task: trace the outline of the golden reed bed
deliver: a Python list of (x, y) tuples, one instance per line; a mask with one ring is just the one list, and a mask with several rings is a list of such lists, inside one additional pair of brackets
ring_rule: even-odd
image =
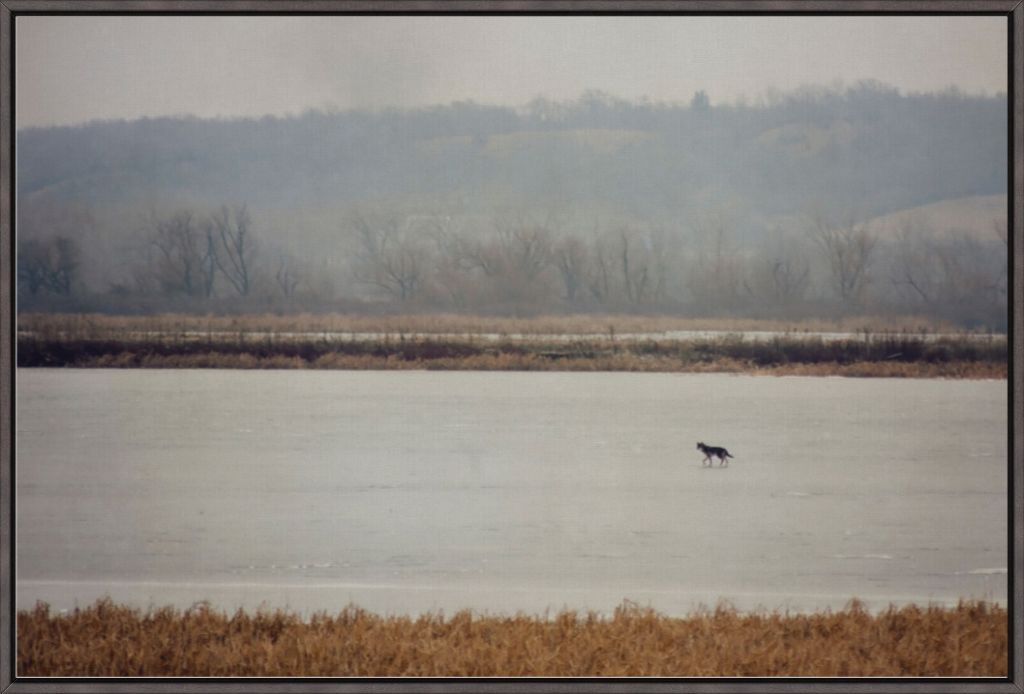
[(380, 616), (350, 607), (334, 616), (319, 614), (306, 621), (290, 613), (270, 612), (223, 614), (202, 604), (184, 611), (167, 608), (143, 612), (101, 600), (88, 608), (57, 616), (44, 605), (17, 614), (17, 675), (24, 676), (664, 676), (668, 677), (769, 676), (1007, 676), (1008, 618), (1004, 608), (981, 602), (963, 602), (954, 608), (906, 606), (872, 614), (855, 601), (841, 611), (810, 614), (742, 613), (728, 607), (699, 611), (683, 618), (672, 618), (626, 603), (609, 616), (563, 612), (550, 618), (530, 616), (482, 616), (463, 611), (447, 617), (435, 613), (418, 617)]

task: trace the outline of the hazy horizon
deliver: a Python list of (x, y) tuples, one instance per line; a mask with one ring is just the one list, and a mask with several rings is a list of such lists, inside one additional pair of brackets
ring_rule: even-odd
[(953, 87), (969, 94), (995, 94), (1006, 91), (1005, 19), (985, 16), (925, 17), (471, 17), (459, 16), (413, 17), (172, 17), (17, 17), (16, 22), (16, 124), (19, 129), (149, 117), (188, 116), (229, 119), (297, 115), (312, 110), (407, 109), (469, 101), (487, 105), (522, 106), (539, 97), (564, 102), (592, 89), (631, 101), (685, 103), (698, 91), (706, 91), (712, 105), (755, 101), (772, 93), (808, 86), (850, 85), (865, 80), (876, 81), (907, 93), (940, 91)]
[[(279, 306), (309, 310), (346, 301), (368, 309), (382, 301), (437, 310), (528, 313), (557, 305), (573, 311), (607, 310), (805, 316), (860, 310), (924, 315), (1005, 329), (1007, 144), (1007, 24), (999, 16), (708, 16), (439, 16), (367, 16), (17, 17), (18, 220), (21, 308), (91, 307), (129, 312)], [(856, 272), (823, 251), (839, 233), (864, 247)], [(246, 256), (234, 274), (209, 232), (216, 227), (222, 247), (234, 233)], [(43, 128), (93, 122), (96, 127)]]
[[(539, 99), (552, 104), (572, 104), (594, 95), (598, 98), (640, 106), (647, 104), (669, 108), (687, 108), (696, 92), (686, 99), (654, 100), (646, 97), (630, 98), (600, 89), (584, 87), (577, 93), (554, 98), (539, 94), (518, 103), (497, 103), (466, 99), (404, 105), (355, 105), (344, 107), (333, 104), (311, 105), (302, 109), (275, 113), (202, 114), (191, 112), (175, 112), (102, 117), (64, 123), (16, 124), (17, 131), (54, 128), (74, 128), (122, 122), (127, 123), (149, 120), (194, 120), (226, 123), (263, 120), (268, 118), (281, 120), (300, 119), (310, 114), (333, 115), (355, 113), (378, 115), (390, 113), (411, 113), (419, 111), (470, 105), (486, 108), (509, 109), (517, 113), (528, 113)], [(770, 106), (772, 97), (784, 98), (798, 94), (805, 90), (821, 93), (841, 94), (862, 85), (867, 85), (871, 88), (894, 89), (900, 96), (939, 95), (954, 91), (967, 98), (1005, 98), (1005, 92), (971, 92), (954, 85), (932, 90), (906, 91), (887, 83), (866, 78), (856, 81), (834, 80), (828, 83), (805, 83), (790, 89), (769, 88), (753, 96), (741, 94), (731, 101), (711, 102), (711, 107), (754, 108)]]

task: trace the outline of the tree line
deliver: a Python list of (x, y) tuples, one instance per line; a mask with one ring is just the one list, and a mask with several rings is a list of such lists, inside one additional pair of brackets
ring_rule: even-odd
[(64, 235), (18, 241), (19, 306), (24, 310), (68, 307), (109, 312), (186, 311), (449, 311), (527, 316), (550, 312), (619, 312), (791, 318), (892, 314), (915, 315), (951, 321), (961, 325), (1005, 329), (1008, 280), (1006, 224), (994, 221), (990, 233), (937, 231), (911, 216), (895, 232), (881, 230), (859, 217), (811, 213), (754, 241), (740, 239), (725, 213), (707, 214), (673, 225), (664, 222), (600, 219), (585, 221), (563, 213), (514, 210), (474, 216), (376, 206), (351, 207), (337, 223), (337, 253), (330, 258), (302, 257), (271, 243), (245, 205), (224, 205), (203, 212), (189, 207), (150, 216), (140, 227), (123, 278), (102, 289), (88, 288), (81, 279), (83, 253), (77, 239)]
[(633, 102), (591, 90), (567, 102), (540, 98), (519, 107), (459, 103), (413, 109), (306, 113), (286, 118), (238, 119), (158, 118), (17, 131), (19, 305), (129, 312), (279, 310), (449, 310), (503, 313), (550, 311), (656, 311), (687, 314), (827, 316), (842, 313), (925, 313), (967, 324), (1004, 324), (1006, 247), (997, 232), (950, 234), (942, 229), (883, 229), (867, 220), (943, 200), (977, 199), (1007, 192), (1006, 97), (946, 92), (908, 95), (875, 82), (768, 92), (746, 103), (718, 104), (701, 91), (688, 103)]

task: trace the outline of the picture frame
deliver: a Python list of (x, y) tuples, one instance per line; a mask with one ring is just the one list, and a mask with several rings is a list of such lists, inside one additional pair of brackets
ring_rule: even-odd
[[(1021, 80), (1024, 70), (1024, 8), (1015, 0), (910, 0), (906, 2), (830, 0), (578, 0), (365, 0), (199, 0), (192, 2), (169, 0), (1, 0), (0, 7), (0, 159), (0, 287), (4, 288), (0, 311), (0, 623), (0, 692), (235, 692), (436, 692), (609, 692), (862, 692), (1024, 692), (1024, 617), (1019, 608), (1024, 598), (1021, 540), (1024, 536), (1024, 454), (1020, 442), (1024, 440), (1022, 347), (1019, 337), (1024, 326), (1024, 304), (1018, 297), (1024, 263), (1022, 182), (1024, 178), (1024, 91)], [(210, 680), (202, 678), (111, 679), (18, 677), (15, 672), (14, 523), (16, 514), (14, 440), (16, 326), (15, 217), (16, 159), (14, 109), (16, 20), (23, 16), (73, 14), (106, 16), (122, 14), (143, 15), (392, 15), (433, 14), (518, 15), (553, 14), (573, 16), (641, 14), (699, 16), (727, 14), (769, 16), (837, 15), (906, 16), (985, 14), (1005, 16), (1007, 22), (1010, 126), (1009, 179), (1010, 346), (1009, 395), (1009, 526), (1008, 530), (1010, 674), (1006, 679), (928, 678), (815, 679), (811, 678), (595, 678), (573, 679), (551, 678), (337, 678)]]

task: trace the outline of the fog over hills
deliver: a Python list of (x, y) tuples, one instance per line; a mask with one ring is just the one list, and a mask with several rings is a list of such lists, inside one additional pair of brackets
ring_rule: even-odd
[[(1007, 188), (1007, 102), (1005, 96), (969, 96), (956, 91), (908, 95), (874, 82), (846, 88), (808, 87), (745, 104), (712, 105), (701, 91), (687, 104), (627, 101), (593, 90), (570, 102), (537, 99), (517, 109), (463, 102), (411, 110), (308, 112), (298, 117), (208, 121), (190, 117), (98, 122), (72, 127), (25, 129), (17, 133), (19, 267), (58, 237), (73, 238), (78, 247), (73, 291), (54, 282), (20, 286), (22, 307), (64, 305), (130, 310), (225, 308), (231, 299), (320, 311), (345, 301), (426, 309), (534, 312), (549, 310), (655, 310), (696, 313), (813, 313), (836, 301), (851, 311), (890, 310), (944, 314), (960, 322), (998, 324), (1005, 285), (1005, 204)], [(199, 291), (159, 239), (186, 212), (199, 240), (204, 229), (219, 230), (222, 264), (240, 227), (253, 242), (247, 291), (241, 292), (226, 271)], [(863, 286), (842, 286), (826, 246), (830, 230), (857, 230), (869, 221), (872, 243), (890, 244), (890, 254), (874, 247)], [(977, 245), (972, 274), (991, 275), (984, 291), (965, 279), (941, 276), (943, 249), (921, 237)], [(780, 258), (792, 263), (792, 288), (778, 280)], [(949, 291), (968, 303), (950, 314)], [(196, 250), (196, 268), (217, 259)], [(629, 255), (645, 274), (630, 277)], [(292, 268), (295, 283), (280, 279), (282, 268)], [(700, 274), (710, 267), (728, 282)]]

